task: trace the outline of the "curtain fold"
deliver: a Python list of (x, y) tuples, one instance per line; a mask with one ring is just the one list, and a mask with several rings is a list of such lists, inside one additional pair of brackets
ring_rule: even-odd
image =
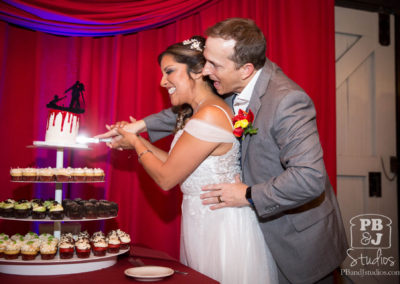
[(18, 25), (35, 30), (53, 34), (69, 36), (103, 36), (137, 32), (141, 30), (158, 27), (179, 19), (188, 16), (197, 12), (212, 0), (156, 0), (134, 1), (102, 1), (38, 0), (4, 0), (0, 5), (0, 20)]
[[(54, 185), (42, 184), (18, 184), (10, 182), (9, 171), (11, 167), (55, 167), (55, 150), (27, 148), (34, 141), (44, 141), (47, 113), (46, 105), (56, 94), (60, 95), (78, 80), (85, 84), (86, 111), (82, 117), (80, 132), (91, 136), (105, 131), (105, 125), (121, 120), (128, 120), (129, 115), (139, 119), (170, 106), (168, 95), (159, 85), (161, 75), (156, 57), (169, 45), (186, 39), (193, 35), (203, 35), (206, 28), (228, 17), (251, 17), (263, 31), (267, 40), (267, 56), (276, 63), (312, 97), (317, 110), (317, 121), (326, 164), (332, 184), (336, 185), (335, 81), (334, 56), (334, 0), (321, 1), (317, 0), (300, 1), (294, 0), (219, 0), (215, 1), (200, 1), (206, 6), (193, 6), (196, 1), (164, 1), (172, 6), (158, 11), (148, 10), (150, 6), (142, 6), (138, 13), (149, 14), (174, 10), (176, 15), (191, 14), (164, 24), (165, 18), (152, 18), (153, 23), (140, 32), (103, 37), (73, 36), (59, 36), (17, 26), (3, 17), (0, 25), (0, 127), (3, 131), (0, 153), (0, 182), (3, 186), (0, 192), (0, 198), (29, 199), (39, 196), (45, 198), (54, 197)], [(79, 167), (100, 167), (106, 171), (106, 182), (99, 184), (82, 184), (64, 185), (64, 197), (107, 199), (117, 202), (121, 208), (117, 219), (98, 222), (82, 222), (81, 227), (92, 232), (98, 229), (108, 230), (117, 227), (130, 233), (134, 242), (144, 244), (179, 257), (180, 213), (181, 194), (178, 187), (168, 192), (163, 192), (148, 176), (137, 161), (136, 153), (111, 151), (103, 145), (93, 145), (91, 150), (65, 150), (64, 166)], [(7, 1), (0, 6), (2, 17), (6, 3), (37, 4), (36, 8), (75, 17), (77, 26), (105, 19), (110, 11), (129, 17), (125, 12), (127, 5), (158, 4), (163, 1), (120, 1), (112, 5), (112, 1), (86, 1), (86, 8), (80, 13), (77, 6), (72, 10), (70, 5), (78, 5), (82, 1)], [(0, 220), (0, 232), (11, 233), (23, 233), (32, 228), (29, 222), (12, 222)], [(171, 138), (156, 143), (167, 151)], [(94, 2), (99, 5), (109, 5), (108, 9), (93, 8), (91, 14), (88, 7), (95, 7)], [(70, 32), (82, 35), (82, 30), (72, 27)]]

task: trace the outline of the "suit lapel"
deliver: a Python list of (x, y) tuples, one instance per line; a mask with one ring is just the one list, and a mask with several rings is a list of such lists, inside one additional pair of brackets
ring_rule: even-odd
[[(255, 85), (249, 104), (249, 108), (254, 114), (254, 125), (256, 123), (261, 105), (261, 97), (265, 95), (273, 70), (273, 66), (272, 62), (267, 59), (262, 71)], [(250, 139), (250, 135), (247, 135), (244, 140), (241, 144), (242, 164), (245, 160)]]

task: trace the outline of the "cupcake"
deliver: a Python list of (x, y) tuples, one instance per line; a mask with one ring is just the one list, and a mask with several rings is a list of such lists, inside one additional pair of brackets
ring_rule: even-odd
[(97, 213), (96, 206), (92, 203), (88, 201), (86, 203), (85, 201), (83, 205), (84, 213), (84, 217), (90, 219), (97, 218)]
[(11, 170), (10, 168), (10, 172), (11, 180), (14, 181), (21, 181), (23, 180), (22, 173), (23, 172), (22, 169), (18, 168), (12, 168)]
[(7, 241), (4, 252), (4, 258), (8, 260), (15, 259), (17, 259), (20, 253), (20, 243), (14, 240), (9, 239), (11, 240)]
[(39, 240), (39, 236), (34, 232), (27, 232), (29, 233), (25, 234), (24, 239), (25, 240), (29, 241), (30, 240)]
[(20, 200), (14, 204), (14, 217), (17, 218), (28, 218), (31, 214), (31, 203), (27, 200)]
[(22, 260), (34, 260), (36, 257), (38, 253), (39, 249), (38, 243), (32, 240), (27, 240), (29, 241), (26, 241), (22, 244), (20, 254), (21, 252)]
[(99, 208), (98, 215), (100, 217), (110, 217), (111, 215), (111, 205), (108, 201), (104, 200), (100, 200), (98, 210)]
[(86, 179), (86, 177), (84, 169), (80, 168), (76, 168), (72, 170), (72, 180), (77, 181), (85, 181)]
[(1, 208), (0, 213), (1, 211), (1, 216), (8, 218), (14, 217), (14, 207), (15, 201), (11, 199), (7, 199), (0, 204)]
[(41, 203), (33, 203), (32, 208), (32, 213), (31, 211), (32, 219), (44, 219), (46, 216), (46, 211), (47, 211), (46, 207), (45, 207), (43, 202)]
[(55, 170), (55, 180), (58, 182), (69, 182), (71, 179), (71, 175), (70, 171), (65, 168), (58, 168), (56, 169)]
[(0, 240), (8, 240), (9, 238), (9, 236), (8, 235), (4, 233), (0, 233)]
[(48, 167), (49, 168), (43, 168), (38, 170), (38, 180), (41, 181), (47, 182), (52, 181), (54, 181), (55, 177), (54, 170), (52, 168)]
[(64, 217), (64, 209), (61, 204), (57, 203), (56, 204), (52, 204), (49, 208), (49, 212), (48, 214), (51, 220), (62, 220)]
[(88, 258), (90, 255), (91, 247), (88, 238), (80, 238), (75, 242), (75, 246), (77, 257), (80, 258)]
[(94, 238), (92, 242), (92, 247), (93, 255), (96, 256), (105, 256), (107, 251), (108, 245), (108, 244), (105, 237), (96, 237), (98, 238)]
[(114, 229), (112, 232), (111, 230), (107, 236), (107, 240), (108, 244), (107, 251), (109, 253), (118, 253), (120, 249), (121, 243), (118, 236), (117, 232)]
[(4, 257), (4, 253), (6, 246), (8, 240), (0, 239), (0, 258), (3, 258)]
[(53, 241), (51, 240), (53, 239), (48, 239), (50, 240), (45, 240), (41, 242), (40, 247), (41, 260), (49, 260), (54, 259), (55, 256), (57, 252), (57, 243)]
[(54, 236), (48, 233), (44, 233), (39, 235), (39, 240), (42, 242), (46, 241), (50, 238), (54, 238)]
[(66, 209), (68, 213), (68, 217), (71, 219), (82, 219), (84, 215), (84, 210), (83, 205), (80, 204), (76, 202), (70, 201), (72, 202), (68, 203), (67, 202)]
[(85, 167), (84, 170), (86, 178), (86, 181), (93, 181), (94, 177), (94, 170), (91, 168), (89, 168)]
[(36, 168), (26, 168), (22, 170), (22, 180), (25, 181), (37, 181), (37, 172), (38, 172)]
[(9, 238), (12, 240), (17, 241), (21, 239), (21, 237), (23, 241), (24, 240), (24, 236), (20, 235), (22, 234), (17, 233), (13, 235)]
[(116, 217), (118, 214), (118, 207), (117, 203), (113, 202), (109, 202), (110, 204), (110, 210), (109, 215), (112, 217)]
[(60, 258), (63, 259), (69, 259), (73, 257), (74, 251), (74, 241), (72, 237), (67, 235), (63, 235), (65, 236), (62, 236), (58, 244)]
[(95, 168), (93, 171), (93, 181), (104, 181), (105, 174), (103, 170), (100, 168)]
[(130, 248), (130, 244), (131, 240), (130, 235), (125, 232), (124, 232), (119, 229), (117, 230), (117, 234), (120, 240), (121, 244), (120, 249), (125, 250)]

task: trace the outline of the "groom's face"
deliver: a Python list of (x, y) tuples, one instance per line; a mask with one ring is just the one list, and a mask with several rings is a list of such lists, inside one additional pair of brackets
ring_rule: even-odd
[(208, 77), (214, 81), (214, 87), (220, 95), (231, 93), (239, 93), (243, 90), (240, 69), (237, 69), (235, 63), (231, 59), (234, 52), (235, 40), (227, 40), (220, 38), (212, 37), (208, 37), (206, 41), (204, 52), (204, 56), (206, 60), (206, 63), (203, 69), (203, 75)]

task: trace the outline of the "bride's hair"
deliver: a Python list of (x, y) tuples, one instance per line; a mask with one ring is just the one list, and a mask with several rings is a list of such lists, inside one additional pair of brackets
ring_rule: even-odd
[[(182, 42), (176, 43), (170, 46), (163, 52), (158, 56), (158, 63), (160, 64), (162, 59), (164, 55), (172, 55), (175, 61), (187, 65), (187, 73), (191, 79), (190, 72), (197, 74), (201, 73), (206, 61), (203, 55), (205, 40), (202, 36), (194, 36), (189, 39)], [(173, 107), (173, 111), (177, 114), (177, 121), (176, 125), (175, 132), (184, 127), (185, 123), (193, 114), (193, 110), (189, 104), (184, 104), (179, 106)], [(204, 78), (204, 80), (209, 80), (208, 78)]]

